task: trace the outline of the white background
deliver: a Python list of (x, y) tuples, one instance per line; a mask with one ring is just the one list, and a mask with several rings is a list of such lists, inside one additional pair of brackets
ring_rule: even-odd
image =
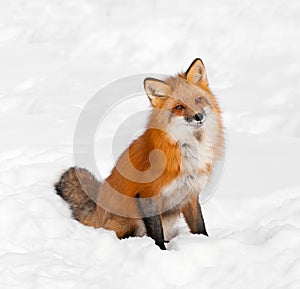
[[(299, 176), (300, 150), (300, 40), (300, 2), (296, 0), (194, 1), (104, 1), (82, 0), (48, 1), (38, 0), (20, 1), (1, 0), (0, 8), (0, 288), (124, 288), (231, 288), (256, 289), (267, 288), (300, 289), (300, 180)], [(173, 74), (187, 68), (195, 57), (201, 57), (205, 63), (211, 88), (217, 96), (223, 110), (227, 139), (226, 165), (222, 182), (216, 193), (202, 208), (210, 238), (189, 235), (183, 221), (174, 229), (180, 232), (170, 243), (166, 252), (160, 251), (149, 238), (135, 238), (119, 241), (113, 232), (85, 227), (72, 219), (69, 208), (54, 192), (53, 185), (63, 170), (72, 165), (72, 142), (77, 119), (84, 105), (99, 89), (119, 78), (138, 73), (158, 73)], [(137, 108), (148, 109), (147, 99), (145, 95), (139, 102), (118, 111), (118, 116), (108, 122), (106, 133), (98, 135), (97, 144), (110, 144), (113, 129), (121, 118), (127, 116)], [(108, 173), (114, 162), (108, 157), (99, 160), (99, 165)]]

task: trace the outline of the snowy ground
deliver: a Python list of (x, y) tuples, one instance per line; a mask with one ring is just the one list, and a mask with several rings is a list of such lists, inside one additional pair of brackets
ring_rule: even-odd
[[(18, 0), (14, 1), (2, 0), (0, 4), (0, 252), (0, 288), (117, 288), (185, 288), (300, 289), (300, 181), (299, 174), (300, 152), (300, 53), (300, 2), (272, 0), (220, 1), (114, 1), (70, 0), (64, 1)], [(226, 164), (222, 182), (214, 196), (202, 206), (210, 238), (188, 234), (183, 224), (178, 224), (180, 234), (171, 241), (168, 252), (160, 251), (149, 238), (135, 238), (119, 241), (112, 232), (85, 227), (71, 219), (69, 208), (54, 192), (52, 185), (62, 171), (72, 164), (73, 135), (78, 117), (86, 102), (103, 86), (116, 79), (137, 73), (157, 72), (171, 74), (186, 68), (195, 57), (200, 57), (205, 61), (211, 87), (218, 97), (223, 109), (227, 132)], [(100, 143), (109, 143), (110, 134), (98, 138)], [(107, 172), (113, 164), (100, 159)], [(128, 108), (123, 114), (131, 114)], [(139, 105), (146, 104), (144, 98)]]

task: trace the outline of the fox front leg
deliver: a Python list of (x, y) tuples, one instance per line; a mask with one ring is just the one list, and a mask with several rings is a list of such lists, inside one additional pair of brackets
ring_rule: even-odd
[(158, 206), (155, 201), (150, 198), (140, 198), (140, 197), (139, 193), (136, 198), (137, 198), (137, 202), (139, 210), (147, 232), (147, 235), (153, 239), (154, 239), (156, 245), (160, 247), (161, 250), (166, 250), (166, 248), (164, 244), (164, 237), (162, 224), (161, 220)]
[(183, 208), (182, 212), (188, 225), (192, 234), (202, 234), (208, 236), (208, 234), (206, 230), (204, 221), (202, 213), (201, 207), (198, 200), (198, 196), (197, 196)]

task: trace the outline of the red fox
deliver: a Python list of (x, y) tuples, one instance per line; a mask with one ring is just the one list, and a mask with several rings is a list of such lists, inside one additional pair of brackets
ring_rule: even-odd
[(166, 225), (180, 217), (182, 213), (190, 229), (191, 233), (208, 235), (206, 229), (198, 198), (212, 172), (214, 162), (221, 157), (224, 144), (222, 119), (219, 105), (209, 88), (205, 68), (201, 59), (197, 58), (192, 63), (186, 72), (161, 80), (150, 78), (144, 79), (144, 88), (152, 106), (152, 109), (145, 132), (131, 143), (119, 158), (111, 173), (102, 183), (98, 182), (92, 174), (85, 169), (74, 167), (67, 170), (55, 185), (56, 193), (69, 203), (75, 219), (86, 225), (115, 231), (118, 238), (147, 235), (152, 238), (161, 249), (166, 250), (164, 234)]

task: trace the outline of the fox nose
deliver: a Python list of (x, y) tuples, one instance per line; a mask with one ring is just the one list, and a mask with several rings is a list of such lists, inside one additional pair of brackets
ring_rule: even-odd
[(195, 114), (194, 117), (195, 120), (201, 122), (203, 121), (205, 117), (204, 113), (200, 113), (202, 112)]

